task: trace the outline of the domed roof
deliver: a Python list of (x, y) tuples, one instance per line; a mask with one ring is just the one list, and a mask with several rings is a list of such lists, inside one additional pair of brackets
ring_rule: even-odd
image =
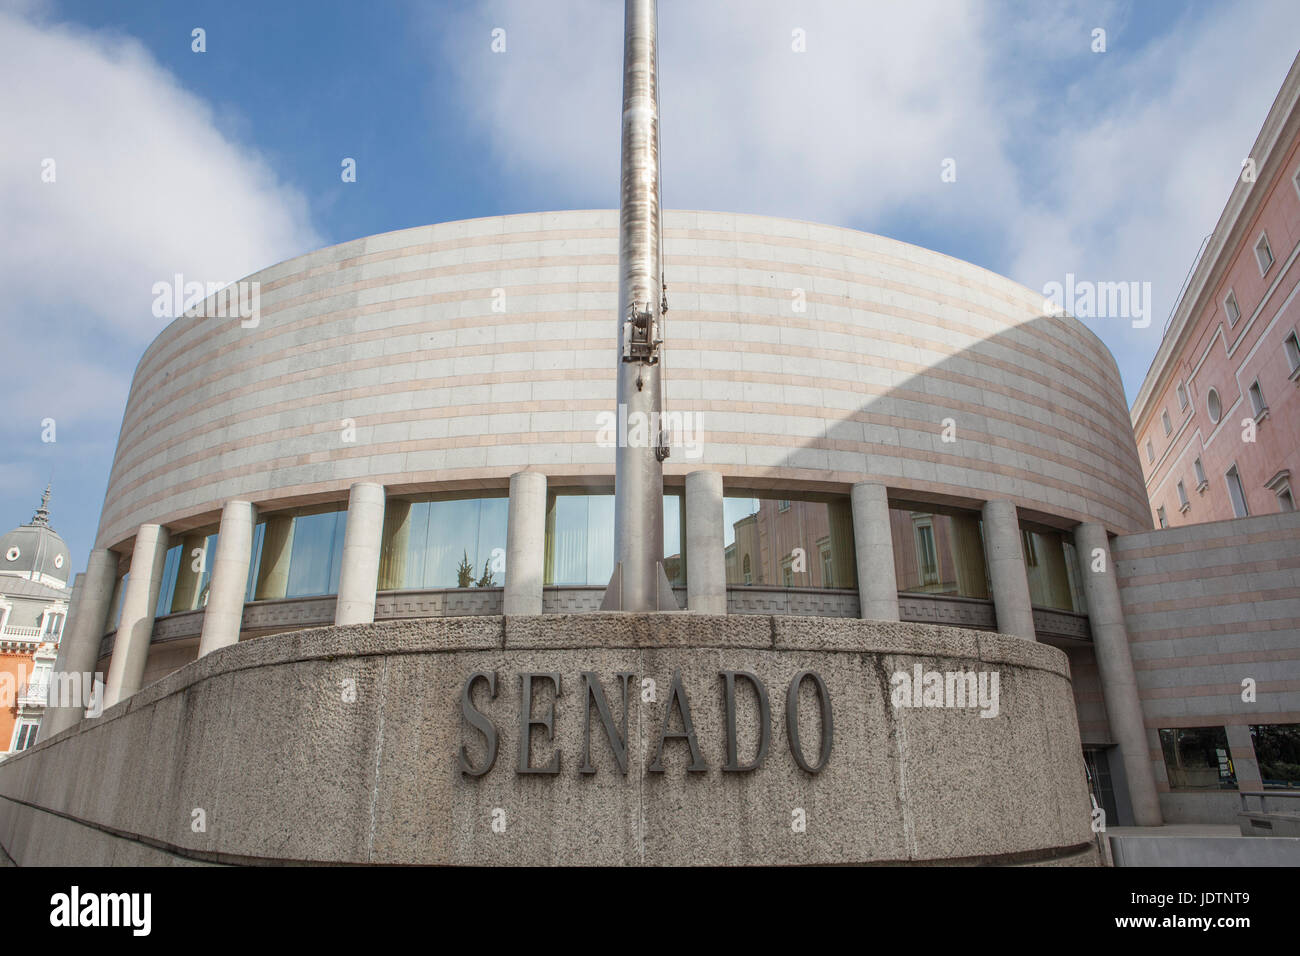
[(47, 487), (31, 522), (14, 529), (0, 538), (0, 575), (18, 576), (60, 588), (66, 587), (70, 574), (70, 554), (64, 541), (49, 525), (49, 509), (50, 487)]

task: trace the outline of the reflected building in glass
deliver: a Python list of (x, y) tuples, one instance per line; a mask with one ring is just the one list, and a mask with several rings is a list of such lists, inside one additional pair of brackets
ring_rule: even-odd
[(843, 496), (822, 501), (790, 499), (724, 497), (726, 581), (730, 585), (791, 588), (856, 589), (856, 577), (852, 519), (848, 498)]

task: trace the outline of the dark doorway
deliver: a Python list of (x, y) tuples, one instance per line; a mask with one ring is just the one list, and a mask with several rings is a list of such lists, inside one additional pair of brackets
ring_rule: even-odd
[(1107, 827), (1119, 824), (1119, 820), (1114, 795), (1111, 776), (1106, 749), (1096, 748), (1084, 748), (1084, 755), (1090, 789), (1097, 806), (1103, 808)]

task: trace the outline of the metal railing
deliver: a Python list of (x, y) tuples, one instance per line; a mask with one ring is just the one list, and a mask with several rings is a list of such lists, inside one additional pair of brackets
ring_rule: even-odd
[(1162, 335), (1162, 339), (1166, 336), (1175, 315), (1181, 304), (1191, 279), (1203, 255), (1209, 241), (1213, 235), (1213, 231), (1204, 237), (1175, 298), (1174, 303), (1164, 324)]
[[(1293, 790), (1285, 789), (1275, 789), (1263, 791), (1240, 791), (1241, 805), (1241, 813), (1262, 813), (1273, 812), (1300, 813), (1300, 804), (1294, 804), (1282, 810), (1269, 811), (1267, 807), (1267, 798), (1286, 798), (1295, 799), (1300, 798), (1300, 789)], [(1257, 797), (1260, 801), (1259, 807), (1255, 810), (1250, 809), (1248, 798)]]
[(48, 703), (50, 682), (46, 681), (38, 682), (24, 682), (18, 691), (17, 700), (19, 705), (36, 706), (42, 706)]

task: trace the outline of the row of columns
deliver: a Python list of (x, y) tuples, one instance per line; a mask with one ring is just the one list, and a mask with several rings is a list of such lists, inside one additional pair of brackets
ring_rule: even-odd
[[(1086, 522), (1075, 530), (1076, 547), (1092, 570), (1082, 575), (1108, 714), (1121, 753), (1139, 826), (1159, 823), (1159, 808), (1117, 584), (1104, 527)], [(137, 532), (104, 698), (107, 707), (136, 693), (143, 681), (169, 535), (159, 524), (145, 524)], [(708, 614), (727, 613), (722, 474), (705, 470), (685, 476), (687, 594), (689, 611)], [(251, 502), (233, 500), (223, 510), (199, 646), (199, 657), (239, 641), (257, 511)], [(510, 478), (503, 614), (528, 615), (542, 613), (547, 476), (526, 470)], [(337, 625), (373, 622), (384, 525), (385, 489), (378, 483), (358, 482), (350, 490), (335, 617)], [(850, 494), (861, 618), (883, 621), (900, 620), (887, 488), (881, 483), (863, 482), (853, 485)], [(982, 512), (985, 551), (998, 631), (1027, 640), (1037, 640), (1016, 504), (1004, 498), (985, 501)], [(59, 652), (59, 672), (92, 673), (116, 578), (117, 562), (111, 551), (92, 551)], [(50, 708), (46, 736), (78, 722), (80, 707)]]

